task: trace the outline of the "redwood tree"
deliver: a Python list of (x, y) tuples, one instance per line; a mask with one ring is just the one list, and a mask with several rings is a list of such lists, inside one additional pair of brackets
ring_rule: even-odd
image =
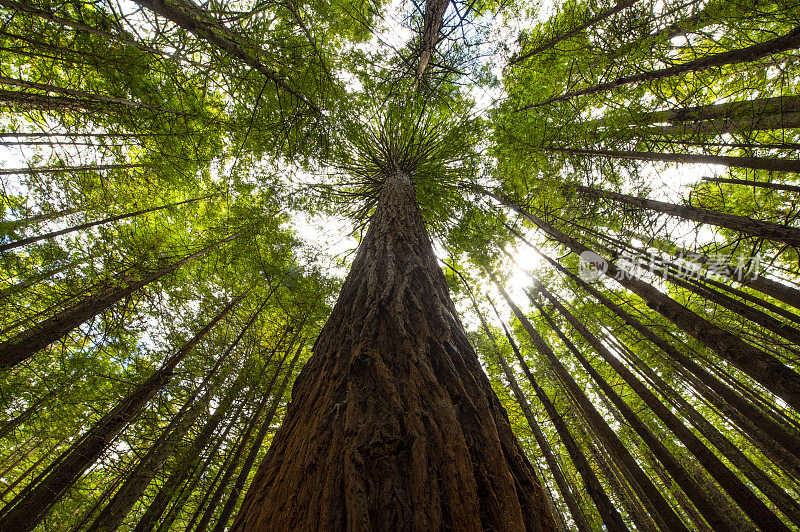
[(491, 388), (456, 313), (415, 198), (413, 179), (408, 169), (400, 167), (384, 176), (379, 200), (367, 232), (332, 313), (314, 345), (314, 352), (295, 383), (287, 415), (252, 483), (232, 530), (268, 528), (325, 529), (435, 529), (552, 530), (555, 526), (541, 486), (510, 428), (507, 415)]

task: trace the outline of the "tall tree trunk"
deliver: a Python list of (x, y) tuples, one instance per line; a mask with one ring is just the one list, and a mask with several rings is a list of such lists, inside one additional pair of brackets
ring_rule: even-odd
[(741, 179), (717, 178), (703, 176), (702, 181), (721, 184), (732, 184), (746, 186), (750, 186), (758, 188), (763, 188), (773, 190), (796, 192), (800, 192), (800, 186), (784, 184), (782, 183), (766, 182)]
[[(770, 392), (780, 397), (796, 410), (800, 412), (800, 375), (767, 353), (749, 344), (698, 315), (643, 280), (628, 276), (611, 261), (603, 259), (608, 267), (604, 274), (642, 298), (648, 305), (728, 361), (763, 385)], [(513, 209), (541, 229), (548, 235), (576, 254), (591, 253), (598, 258), (598, 255), (573, 237), (569, 236), (525, 210), (509, 199), (486, 191), (494, 198)]]
[(157, 211), (190, 203), (194, 203), (203, 199), (207, 199), (212, 196), (205, 196), (145, 209), (142, 209), (128, 213), (111, 216), (100, 220), (85, 223), (55, 231), (14, 241), (7, 244), (0, 245), (0, 252), (6, 251), (43, 240), (50, 239), (73, 232), (90, 228), (98, 225), (102, 225), (113, 222)]
[(509, 64), (515, 64), (523, 61), (552, 47), (562, 41), (568, 39), (595, 24), (602, 21), (635, 4), (639, 0), (622, 0), (610, 8), (604, 10), (580, 24), (562, 33), (557, 35), (536, 47), (521, 54), (517, 57), (513, 57), (509, 60)]
[[(234, 382), (226, 392), (218, 407), (186, 449), (177, 460), (178, 467), (172, 470), (169, 476), (150, 503), (134, 528), (134, 532), (146, 532), (151, 530), (158, 522), (173, 496), (184, 482), (187, 476), (192, 475), (202, 460), (202, 454), (218, 427), (226, 417), (231, 406), (238, 395), (242, 393), (241, 387), (244, 381), (245, 373), (241, 372)], [(233, 418), (237, 420), (245, 403), (241, 402), (239, 412)], [(224, 431), (223, 439), (231, 427), (230, 424)], [(265, 363), (265, 369), (270, 360)], [(218, 445), (223, 442), (218, 441)]]
[(467, 530), (552, 530), (556, 527), (534, 472), (512, 432), (506, 415), (479, 363), (449, 297), (445, 278), (439, 267), (408, 174), (398, 171), (385, 177), (377, 208), (334, 310), (314, 345), (314, 354), (296, 379), (286, 417), (253, 481), (232, 529), (287, 528), (355, 529), (433, 529), (456, 527)]
[(200, 414), (208, 399), (196, 401), (198, 395), (232, 352), (255, 321), (277, 288), (276, 284), (233, 340), (228, 346), (211, 369), (207, 373), (203, 381), (194, 391), (181, 409), (174, 417), (163, 431), (162, 435), (142, 459), (92, 525), (92, 530), (115, 530), (145, 490), (147, 486), (163, 465), (164, 461), (173, 453), (178, 442), (186, 433)]
[(504, 331), (517, 360), (554, 426), (574, 465), (583, 480), (586, 491), (594, 502), (605, 528), (609, 531), (616, 532), (629, 530), (618, 511), (610, 500), (606, 491), (577, 442), (570, 432), (567, 424), (543, 389), (539, 386), (511, 334), (503, 324)]
[(703, 385), (694, 387), (708, 400), (717, 405), (722, 404), (734, 408), (746, 419), (796, 459), (800, 459), (800, 438), (795, 434), (791, 433), (752, 403), (720, 381), (699, 364), (684, 354), (598, 290), (554, 260), (534, 248), (547, 262), (590, 294), (602, 304), (673, 360), (677, 367), (688, 372)]
[(598, 156), (602, 157), (661, 162), (671, 162), (695, 164), (713, 164), (736, 168), (745, 168), (794, 173), (800, 172), (800, 160), (793, 159), (758, 157), (732, 156), (661, 152), (643, 151), (626, 151), (602, 149), (590, 149), (547, 147), (541, 147), (544, 151), (565, 153), (573, 155)]
[(685, 525), (650, 479), (641, 468), (625, 446), (619, 439), (585, 393), (569, 373), (549, 346), (536, 330), (521, 310), (513, 301), (497, 280), (493, 279), (499, 291), (533, 342), (538, 352), (546, 358), (556, 374), (579, 406), (591, 427), (602, 439), (615, 461), (640, 489), (644, 496), (644, 501), (650, 511), (655, 511), (664, 524), (674, 531), (683, 530), (689, 532)]
[[(286, 371), (282, 381), (276, 393), (272, 395), (271, 402), (258, 433), (244, 462), (237, 478), (214, 528), (214, 532), (224, 532), (227, 528), (228, 522), (238, 502), (261, 447), (282, 399), (283, 399), (289, 381), (293, 374), (295, 366), (304, 347), (304, 339), (301, 338), (296, 351)], [(282, 360), (275, 373), (269, 386), (270, 390), (281, 369), (283, 364)]]
[(258, 71), (276, 85), (316, 112), (320, 112), (318, 108), (296, 89), (290, 86), (280, 77), (279, 73), (271, 69), (256, 57), (246, 51), (235, 34), (216, 21), (210, 22), (196, 18), (192, 12), (192, 6), (180, 0), (174, 0), (170, 2), (163, 0), (136, 0), (136, 3), (171, 21), (180, 27), (220, 49)]
[(18, 427), (28, 421), (35, 414), (39, 411), (42, 404), (45, 401), (55, 394), (55, 390), (52, 390), (40, 397), (29, 406), (24, 411), (7, 422), (0, 427), (0, 439), (4, 438), (11, 433)]
[(26, 360), (45, 347), (65, 336), (80, 325), (134, 292), (176, 270), (185, 264), (236, 238), (242, 232), (237, 232), (188, 256), (138, 280), (128, 280), (123, 287), (103, 287), (98, 293), (88, 295), (78, 302), (36, 325), (21, 332), (0, 344), (0, 369), (13, 366)]
[[(588, 532), (590, 528), (573, 492), (568, 485), (561, 468), (552, 450), (549, 442), (540, 427), (531, 409), (527, 399), (519, 386), (514, 373), (501, 353), (494, 336), (471, 293), (469, 286), (465, 283), (474, 309), (480, 320), (483, 329), (493, 346), (495, 354), (508, 382), (512, 392), (526, 419), (558, 488), (571, 514), (576, 527), (581, 532)], [(499, 316), (493, 302), (487, 297), (491, 305)]]
[(594, 187), (578, 185), (574, 187), (580, 192), (593, 197), (607, 199), (627, 205), (669, 215), (678, 218), (723, 227), (740, 233), (784, 243), (800, 248), (800, 229), (794, 227), (753, 219), (743, 216), (734, 215), (692, 206), (675, 204), (604, 190)]
[[(217, 510), (220, 502), (223, 498), (245, 452), (258, 425), (262, 413), (268, 405), (272, 396), (273, 388), (278, 376), (279, 371), (289, 354), (285, 351), (278, 364), (257, 406), (253, 412), (245, 430), (242, 435), (222, 478), (214, 493), (204, 514), (196, 528), (196, 532), (204, 532)], [(286, 327), (280, 340), (272, 351), (270, 358), (278, 351), (291, 327)], [(297, 340), (298, 330), (293, 340)], [(228, 511), (230, 517), (231, 507)]]
[(755, 61), (762, 58), (796, 48), (800, 45), (800, 27), (796, 27), (788, 33), (770, 40), (747, 47), (708, 55), (699, 58), (679, 65), (618, 78), (609, 82), (600, 83), (594, 86), (566, 93), (549, 99), (542, 102), (521, 107), (516, 111), (522, 111), (573, 98), (579, 96), (593, 94), (613, 89), (631, 83), (654, 81), (687, 73), (695, 72), (726, 65)]
[[(727, 493), (757, 525), (769, 530), (790, 530), (785, 525), (689, 428), (626, 367), (605, 346), (596, 336), (555, 298), (543, 284), (537, 283), (537, 287), (565, 319), (622, 378), (679, 440), (720, 484)], [(661, 442), (654, 436), (636, 413), (627, 405), (556, 325), (532, 297), (532, 301), (576, 358), (598, 384), (602, 390), (662, 463), (715, 530), (732, 530), (724, 518), (705, 497), (701, 490)], [(787, 506), (792, 510), (794, 506), (786, 497), (777, 497), (780, 510)], [(760, 483), (756, 486), (766, 485), (771, 489), (770, 482)], [(768, 479), (758, 477), (759, 481)]]
[[(48, 84), (0, 76), (0, 84), (15, 86), (27, 89), (41, 90), (45, 92), (58, 94), (65, 98), (65, 102), (72, 102), (92, 108), (99, 104), (125, 107), (133, 109), (145, 109), (162, 113), (186, 117), (196, 117), (196, 115), (149, 105), (95, 93), (55, 86)], [(4, 91), (4, 99), (16, 94), (22, 97), (19, 101), (24, 101), (25, 96), (36, 98), (42, 95), (36, 94)], [(10, 103), (17, 103), (11, 99)]]
[(33, 529), (45, 516), (47, 512), (73, 484), (102, 454), (120, 432), (132, 422), (155, 394), (170, 380), (175, 368), (191, 351), (243, 298), (244, 294), (234, 299), (188, 342), (162, 365), (154, 374), (119, 402), (110, 413), (103, 417), (56, 460), (57, 464), (44, 478), (37, 478), (32, 483), (32, 489), (26, 490), (18, 500), (13, 500), (0, 511), (0, 529), (20, 531)]

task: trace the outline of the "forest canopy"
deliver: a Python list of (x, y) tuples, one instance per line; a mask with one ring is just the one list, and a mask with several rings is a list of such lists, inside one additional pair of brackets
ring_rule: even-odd
[[(399, 0), (393, 1), (195, 0), (0, 0), (0, 530), (217, 530), (254, 528), (260, 491), (278, 481), (267, 472), (291, 445), (290, 431), (312, 412), (309, 396), (340, 393), (356, 378), (327, 365), (361, 333), (352, 327), (399, 313), (411, 351), (436, 350), (436, 322), (456, 331), (439, 345), (446, 361), (478, 356), (453, 373), (488, 399), (474, 407), (475, 441), (496, 430), (520, 503), (520, 523), (497, 524), (480, 506), (481, 528), (531, 529), (531, 514), (543, 515), (541, 530), (798, 530), (800, 518), (800, 3), (780, 0)], [(418, 246), (404, 259), (381, 248), (386, 241)], [(337, 425), (340, 401), (329, 398), (332, 409), (318, 426)], [(466, 435), (471, 462), (493, 464)], [(452, 399), (464, 434), (471, 409)], [(432, 281), (398, 274), (400, 265), (429, 274)], [(395, 289), (409, 296), (381, 306)]]

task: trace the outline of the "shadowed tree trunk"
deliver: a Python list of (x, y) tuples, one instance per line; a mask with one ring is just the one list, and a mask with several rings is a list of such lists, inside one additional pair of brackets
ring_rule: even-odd
[(496, 397), (458, 318), (422, 219), (410, 177), (399, 170), (386, 177), (375, 214), (332, 313), (315, 344), (314, 353), (296, 381), (285, 419), (252, 483), (232, 529), (425, 530), (456, 528), (463, 530), (555, 530), (555, 524), (533, 469), (512, 433), (506, 413)]

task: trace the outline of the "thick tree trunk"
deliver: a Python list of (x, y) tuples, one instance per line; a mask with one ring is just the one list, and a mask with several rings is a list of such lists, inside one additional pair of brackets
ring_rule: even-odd
[(561, 101), (568, 100), (574, 97), (598, 93), (632, 83), (654, 81), (687, 73), (705, 70), (716, 67), (732, 64), (755, 61), (774, 54), (797, 48), (800, 44), (800, 26), (786, 34), (767, 41), (744, 48), (708, 55), (679, 65), (618, 78), (612, 81), (598, 84), (594, 86), (566, 93), (539, 103), (522, 107), (516, 110), (522, 111)]
[(497, 399), (458, 318), (424, 224), (409, 176), (399, 171), (385, 179), (376, 211), (333, 312), (314, 346), (314, 354), (296, 379), (287, 415), (249, 489), (232, 529), (374, 529), (552, 530), (556, 527), (535, 474), (512, 432), (505, 411)]
[(34, 481), (35, 486), (24, 494), (17, 500), (10, 503), (0, 511), (0, 530), (9, 530), (20, 531), (33, 529), (45, 516), (47, 512), (73, 484), (103, 453), (123, 429), (135, 419), (150, 400), (171, 378), (176, 367), (220, 320), (224, 318), (242, 299), (244, 295), (234, 299), (188, 342), (165, 362), (155, 373), (121, 400), (114, 409), (94, 424), (92, 428), (80, 438), (56, 460), (57, 465), (45, 476)]

